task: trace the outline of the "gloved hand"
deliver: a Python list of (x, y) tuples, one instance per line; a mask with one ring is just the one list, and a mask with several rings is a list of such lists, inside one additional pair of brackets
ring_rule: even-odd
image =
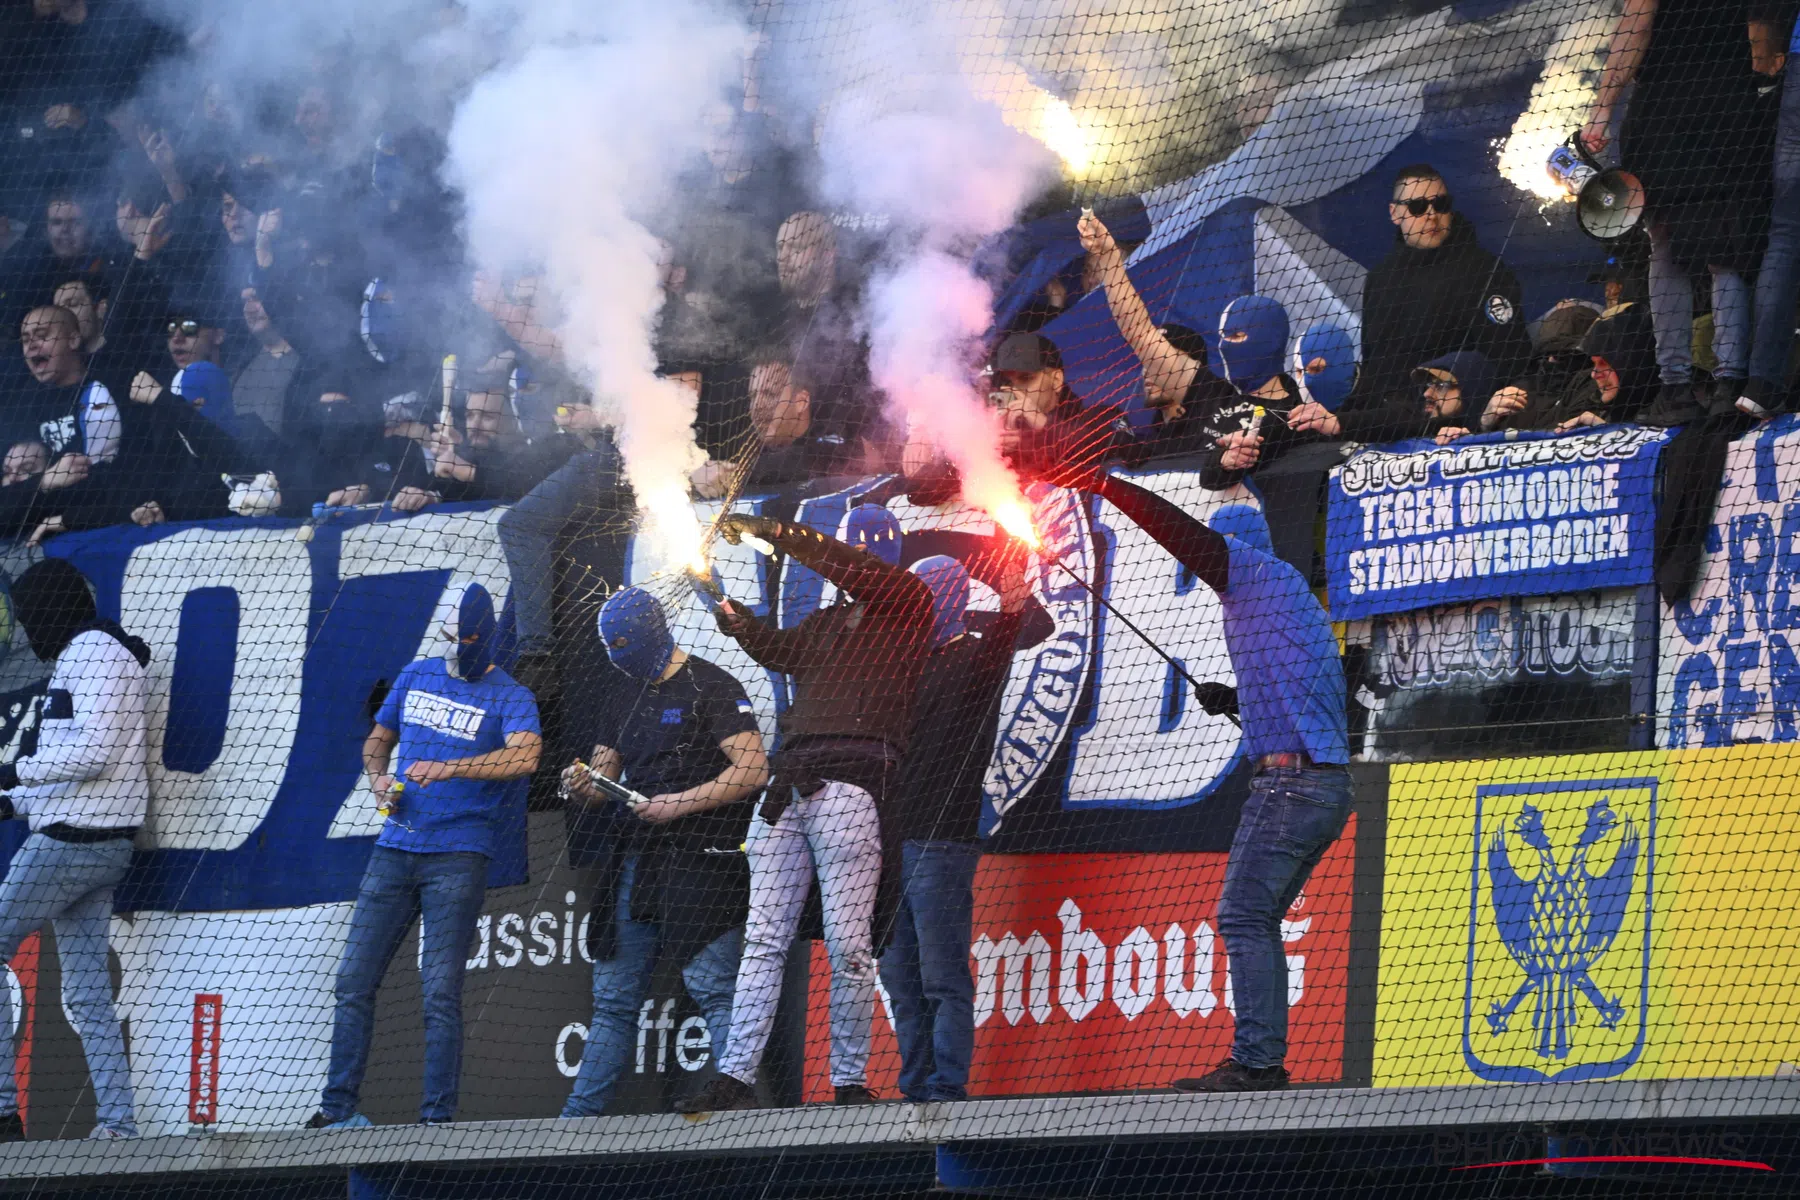
[(752, 628), (755, 622), (755, 618), (738, 607), (735, 602), (727, 599), (718, 606), (714, 613), (716, 625), (723, 634), (734, 639), (740, 638)]
[(750, 514), (731, 513), (721, 518), (717, 526), (717, 533), (732, 545), (738, 545), (745, 536), (755, 537), (767, 542), (773, 542), (781, 537), (784, 530), (783, 523), (777, 520)]
[(1239, 714), (1237, 688), (1217, 682), (1206, 682), (1196, 686), (1195, 690), (1197, 699), (1202, 708), (1210, 715), (1226, 715), (1236, 718)]

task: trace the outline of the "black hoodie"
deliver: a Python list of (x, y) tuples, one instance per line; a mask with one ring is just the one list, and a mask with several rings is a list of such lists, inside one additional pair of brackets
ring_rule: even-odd
[(1417, 411), (1416, 389), (1411, 385), (1411, 372), (1420, 364), (1456, 351), (1479, 351), (1487, 357), (1498, 380), (1515, 379), (1527, 369), (1531, 355), (1519, 282), (1504, 262), (1478, 245), (1474, 227), (1461, 213), (1453, 213), (1451, 232), (1442, 246), (1427, 250), (1410, 248), (1399, 239), (1387, 258), (1369, 272), (1363, 294), (1363, 368), (1356, 394), (1345, 403), (1346, 413), (1374, 410), (1399, 399), (1408, 417)]

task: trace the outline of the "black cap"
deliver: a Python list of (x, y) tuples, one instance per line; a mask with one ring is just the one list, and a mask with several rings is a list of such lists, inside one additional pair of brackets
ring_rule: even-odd
[(1588, 275), (1587, 282), (1591, 285), (1603, 284), (1609, 282), (1629, 282), (1632, 273), (1625, 267), (1616, 261), (1609, 261), (1604, 266)]
[(992, 354), (990, 366), (995, 373), (1033, 374), (1046, 369), (1063, 369), (1060, 352), (1054, 342), (1038, 333), (1022, 332), (1010, 335), (1001, 341)]

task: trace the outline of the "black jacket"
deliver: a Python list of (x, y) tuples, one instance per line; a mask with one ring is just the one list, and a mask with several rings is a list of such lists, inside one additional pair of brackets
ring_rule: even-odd
[[(1423, 362), (1463, 349), (1485, 353), (1498, 379), (1514, 379), (1526, 371), (1531, 355), (1519, 282), (1504, 262), (1477, 244), (1474, 226), (1459, 213), (1453, 214), (1451, 234), (1443, 245), (1433, 250), (1412, 249), (1401, 242), (1368, 275), (1363, 295), (1363, 369), (1356, 394), (1344, 405), (1347, 413), (1370, 411), (1404, 398), (1406, 411), (1419, 411), (1410, 373)], [(1375, 425), (1359, 441), (1389, 440), (1385, 426)], [(1403, 420), (1397, 436), (1409, 436)]]

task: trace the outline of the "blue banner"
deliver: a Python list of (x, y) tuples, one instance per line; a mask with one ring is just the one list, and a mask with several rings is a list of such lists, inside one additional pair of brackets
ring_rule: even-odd
[(1528, 595), (1634, 586), (1651, 580), (1657, 457), (1671, 433), (1662, 429), (1610, 426), (1583, 435), (1482, 435), (1439, 447), (1423, 440), (1358, 454), (1332, 474), (1326, 542), (1332, 617), (1347, 620), (1502, 595)]

